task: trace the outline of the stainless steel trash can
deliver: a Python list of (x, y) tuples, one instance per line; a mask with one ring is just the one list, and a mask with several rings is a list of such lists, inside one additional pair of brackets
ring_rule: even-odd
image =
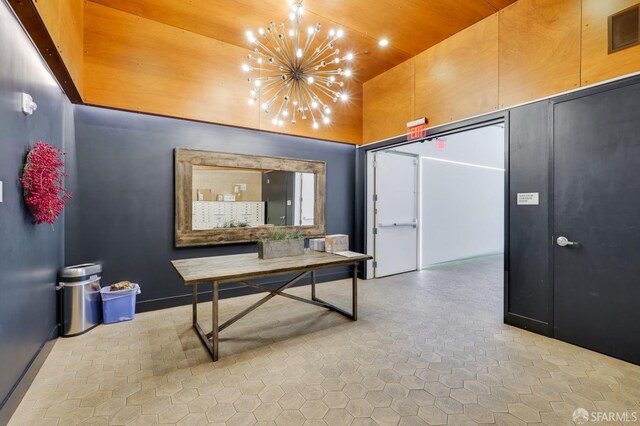
[(102, 265), (95, 263), (89, 263), (65, 267), (60, 270), (59, 275), (58, 291), (60, 319), (61, 328), (60, 333), (62, 337), (69, 337), (85, 333), (99, 324), (102, 318), (102, 310), (100, 292), (100, 282), (102, 270)]

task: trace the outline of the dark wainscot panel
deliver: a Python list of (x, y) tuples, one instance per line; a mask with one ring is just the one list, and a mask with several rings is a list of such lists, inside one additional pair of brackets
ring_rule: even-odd
[[(77, 186), (74, 202), (67, 215), (66, 250), (67, 262), (97, 261), (104, 264), (103, 285), (125, 279), (140, 283), (142, 289), (137, 309), (143, 311), (190, 303), (190, 289), (183, 286), (169, 262), (173, 259), (253, 252), (258, 251), (255, 243), (210, 247), (174, 248), (174, 148), (178, 147), (235, 153), (273, 156), (325, 161), (327, 166), (326, 233), (345, 233), (354, 238), (355, 146), (242, 129), (84, 106), (75, 106), (75, 117), (77, 172), (71, 185)], [(318, 276), (319, 281), (347, 278), (350, 273), (345, 269), (335, 269)], [(229, 283), (222, 291), (221, 298), (242, 294), (246, 290)]]
[[(0, 2), (0, 179), (3, 183), (3, 200), (0, 204), (0, 424), (6, 424), (32, 380), (41, 362), (51, 345), (46, 345), (57, 333), (56, 322), (55, 286), (57, 271), (64, 263), (64, 217), (59, 218), (53, 227), (45, 224), (35, 226), (25, 206), (19, 181), (27, 151), (38, 139), (64, 149), (67, 140), (73, 139), (73, 126), (72, 107), (44, 64), (5, 2)], [(31, 94), (39, 107), (31, 117), (21, 112), (21, 92)]]

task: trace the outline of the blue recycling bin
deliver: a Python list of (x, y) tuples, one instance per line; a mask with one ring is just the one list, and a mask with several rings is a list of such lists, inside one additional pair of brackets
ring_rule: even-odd
[(141, 292), (138, 284), (133, 283), (133, 288), (129, 290), (110, 291), (110, 287), (103, 287), (100, 292), (101, 293), (103, 313), (103, 322), (106, 324), (132, 320), (135, 318), (135, 312), (136, 296)]

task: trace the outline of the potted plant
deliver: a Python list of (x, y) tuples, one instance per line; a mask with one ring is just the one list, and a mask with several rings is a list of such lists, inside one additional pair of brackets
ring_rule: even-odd
[(304, 233), (301, 231), (286, 232), (274, 231), (269, 236), (258, 241), (258, 255), (260, 259), (269, 259), (283, 257), (299, 256), (304, 254)]

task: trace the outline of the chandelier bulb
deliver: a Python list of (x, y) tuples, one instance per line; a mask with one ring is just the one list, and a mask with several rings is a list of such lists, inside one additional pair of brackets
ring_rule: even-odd
[[(342, 53), (336, 46), (345, 34), (343, 29), (328, 29), (328, 35), (316, 38), (316, 34), (321, 32), (322, 24), (317, 22), (305, 28), (299, 15), (303, 12), (302, 0), (289, 0), (290, 8), (287, 18), (276, 23), (272, 20), (267, 27), (257, 29), (255, 34), (250, 31), (245, 32), (254, 53), (246, 55), (249, 62), (241, 64), (242, 71), (258, 74), (247, 76), (252, 87), (248, 101), (250, 105), (258, 104), (271, 118), (273, 125), (295, 124), (297, 120), (309, 120), (315, 130), (323, 124), (327, 125), (332, 121), (330, 115), (332, 111), (326, 104), (340, 100), (347, 101), (349, 96), (341, 89), (329, 89), (325, 87), (343, 87), (345, 78), (353, 75), (351, 64), (346, 68), (338, 68), (341, 61), (351, 61), (355, 55), (349, 51)], [(260, 96), (265, 97), (271, 91), (270, 100), (260, 104)], [(307, 33), (306, 42), (304, 40), (305, 29)], [(259, 41), (260, 35), (266, 38)], [(270, 115), (270, 108), (275, 109)]]

